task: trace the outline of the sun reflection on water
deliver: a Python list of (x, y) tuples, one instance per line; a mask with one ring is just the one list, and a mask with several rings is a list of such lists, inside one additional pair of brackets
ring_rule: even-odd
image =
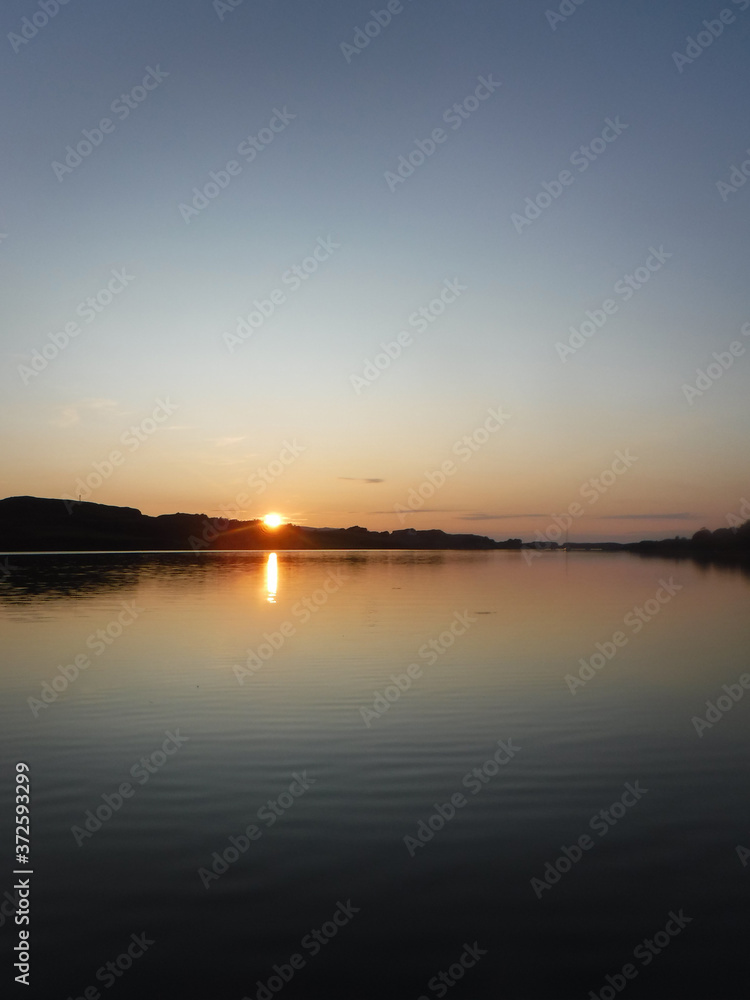
[(278, 572), (277, 557), (276, 553), (269, 554), (266, 566), (266, 581), (267, 599), (269, 603), (276, 603), (276, 596), (278, 585)]

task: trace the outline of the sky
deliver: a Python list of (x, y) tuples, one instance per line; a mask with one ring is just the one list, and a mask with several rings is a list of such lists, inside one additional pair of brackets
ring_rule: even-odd
[(669, 537), (724, 525), (750, 495), (747, 437), (750, 313), (747, 291), (750, 152), (748, 52), (750, 0), (621, 0), (490, 2), (460, 0), (302, 3), (297, 0), (182, 0), (179, 4), (139, 0), (20, 0), (1, 11), (0, 107), (5, 127), (0, 208), (0, 266), (4, 278), (0, 396), (3, 425), (1, 494), (81, 498), (159, 514), (180, 511), (253, 518), (274, 510), (298, 524), (389, 530), (412, 527), (534, 540), (563, 522), (571, 540)]

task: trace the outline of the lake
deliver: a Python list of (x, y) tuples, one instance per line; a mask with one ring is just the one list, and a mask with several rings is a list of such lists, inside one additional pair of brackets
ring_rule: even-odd
[(0, 584), (3, 659), (1, 708), (4, 949), (15, 943), (11, 812), (16, 762), (28, 763), (31, 792), (30, 991), (34, 997), (224, 998), (506, 998), (512, 1000), (602, 997), (733, 1000), (747, 995), (750, 868), (750, 651), (749, 577), (737, 570), (617, 553), (409, 552), (9, 555)]

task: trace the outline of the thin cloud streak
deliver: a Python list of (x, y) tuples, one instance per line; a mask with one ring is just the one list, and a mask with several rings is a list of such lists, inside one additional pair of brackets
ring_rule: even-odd
[(336, 478), (340, 479), (338, 480), (357, 482), (367, 484), (377, 484), (385, 482), (385, 480), (381, 478), (368, 478), (346, 477), (340, 476)]
[(601, 515), (595, 519), (604, 520), (700, 520), (704, 515), (687, 512), (679, 512), (677, 513), (647, 513), (616, 515)]

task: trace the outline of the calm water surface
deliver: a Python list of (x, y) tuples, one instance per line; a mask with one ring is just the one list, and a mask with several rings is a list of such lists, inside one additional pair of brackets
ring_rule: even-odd
[[(3, 667), (0, 706), (3, 930), (5, 956), (17, 937), (12, 922), (12, 781), (17, 760), (30, 764), (32, 789), (32, 988), (23, 993), (3, 960), (9, 993), (65, 1000), (93, 987), (106, 998), (348, 998), (501, 998), (529, 1000), (623, 996), (728, 1000), (747, 996), (750, 867), (744, 868), (737, 847), (750, 848), (750, 692), (698, 736), (694, 720), (750, 667), (749, 579), (739, 572), (670, 561), (597, 553), (548, 554), (528, 565), (522, 553), (278, 553), (11, 556), (0, 590)], [(152, 942), (128, 970), (105, 971), (139, 934)], [(661, 936), (673, 911), (691, 921)], [(586, 847), (572, 865), (562, 854), (582, 839)]]

